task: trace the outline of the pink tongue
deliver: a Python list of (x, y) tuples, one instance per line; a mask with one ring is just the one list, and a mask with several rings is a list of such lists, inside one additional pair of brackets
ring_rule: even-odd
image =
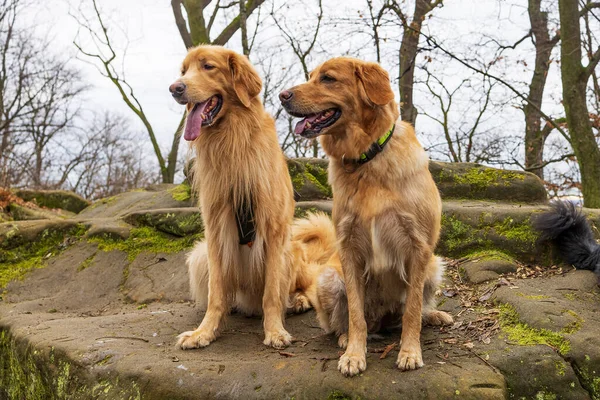
[(199, 136), (201, 132), (201, 128), (203, 120), (202, 118), (202, 114), (206, 108), (210, 100), (210, 99), (202, 103), (197, 104), (189, 113), (187, 117), (185, 126), (184, 135), (184, 139), (188, 141), (193, 141)]
[(296, 124), (295, 129), (295, 133), (297, 134), (301, 134), (305, 129), (307, 122), (313, 122), (321, 115), (319, 114), (315, 114), (310, 116), (303, 119)]

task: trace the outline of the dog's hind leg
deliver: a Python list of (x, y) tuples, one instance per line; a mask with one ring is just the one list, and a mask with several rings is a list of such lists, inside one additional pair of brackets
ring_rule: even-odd
[(427, 267), (427, 274), (424, 286), (422, 319), (424, 324), (433, 326), (448, 325), (453, 324), (453, 317), (449, 314), (443, 311), (437, 310), (435, 302), (435, 294), (441, 282), (445, 268), (443, 261), (438, 256), (432, 256)]

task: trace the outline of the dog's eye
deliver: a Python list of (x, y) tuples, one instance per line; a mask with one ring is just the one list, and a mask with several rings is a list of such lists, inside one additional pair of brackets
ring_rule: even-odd
[(216, 67), (215, 66), (208, 64), (204, 64), (203, 67), (204, 70), (212, 70)]
[(323, 75), (322, 77), (321, 75), (320, 81), (323, 82), (327, 83), (336, 82), (336, 79), (328, 75)]

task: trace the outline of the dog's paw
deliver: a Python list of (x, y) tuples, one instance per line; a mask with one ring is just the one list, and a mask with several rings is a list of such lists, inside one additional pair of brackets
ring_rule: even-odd
[(366, 358), (365, 354), (349, 354), (346, 351), (340, 358), (338, 364), (338, 370), (345, 376), (350, 377), (354, 376), (358, 374), (366, 369)]
[(265, 339), (263, 343), (268, 346), (272, 347), (276, 349), (282, 349), (288, 346), (292, 343), (292, 337), (284, 328), (278, 331), (270, 332), (265, 331)]
[(293, 305), (293, 309), (295, 313), (303, 313), (311, 309), (312, 308), (311, 304), (309, 300), (305, 295), (301, 294), (297, 294), (295, 297)]
[(423, 320), (426, 325), (437, 326), (445, 325), (449, 325), (454, 322), (453, 317), (449, 314), (445, 312), (437, 310), (432, 310), (423, 315)]
[(338, 338), (338, 346), (343, 349), (346, 349), (348, 344), (348, 337), (347, 333), (342, 333)]
[(416, 346), (412, 348), (406, 348), (402, 345), (401, 347), (396, 364), (399, 369), (403, 371), (414, 370), (422, 367), (424, 364), (422, 360), (422, 355), (420, 347)]
[(178, 337), (177, 347), (184, 350), (200, 348), (208, 346), (210, 343), (216, 339), (215, 333), (211, 334), (200, 330), (196, 330), (194, 331), (189, 331), (181, 333)]

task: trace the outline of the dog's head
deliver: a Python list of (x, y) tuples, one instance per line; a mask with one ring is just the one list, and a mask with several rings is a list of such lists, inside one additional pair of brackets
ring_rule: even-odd
[(203, 46), (191, 48), (182, 64), (181, 77), (169, 87), (171, 94), (178, 103), (187, 105), (188, 113), (184, 135), (185, 140), (194, 141), (200, 134), (202, 128), (214, 126), (232, 108), (240, 107), (249, 108), (253, 99), (257, 97), (260, 92), (262, 85), (260, 77), (246, 57), (219, 46)]
[(345, 57), (330, 59), (316, 68), (311, 74), (307, 82), (280, 93), (280, 100), (287, 112), (293, 116), (302, 118), (295, 128), (295, 133), (306, 138), (312, 138), (322, 135), (340, 136), (349, 137), (349, 130), (360, 130), (368, 134), (372, 133), (377, 136), (381, 135), (376, 126), (384, 119), (384, 129), (388, 129), (398, 116), (398, 113), (387, 72), (378, 64)]

